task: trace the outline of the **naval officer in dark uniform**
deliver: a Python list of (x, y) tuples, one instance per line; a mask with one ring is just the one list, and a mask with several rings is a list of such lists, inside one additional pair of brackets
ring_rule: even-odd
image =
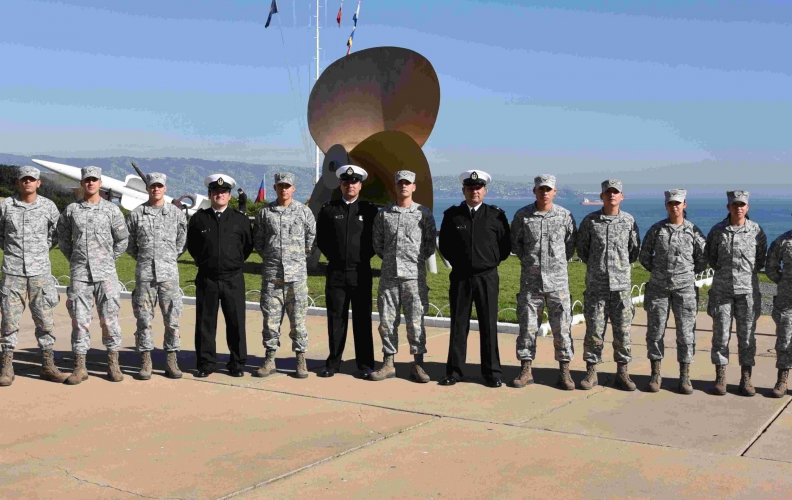
[(317, 245), (328, 260), (325, 294), (327, 307), (327, 318), (330, 353), (326, 362), (326, 366), (318, 375), (322, 377), (331, 377), (340, 370), (347, 334), (349, 305), (352, 304), (352, 321), (358, 377), (367, 378), (374, 366), (374, 353), (372, 331), (372, 274), (370, 260), (375, 254), (372, 243), (372, 228), (379, 207), (369, 202), (359, 199), (362, 183), (368, 176), (367, 172), (358, 166), (348, 165), (337, 169), (336, 174), (340, 180), (341, 199), (331, 201), (323, 205), (317, 217)]
[(231, 177), (221, 174), (212, 174), (204, 180), (212, 206), (198, 211), (190, 218), (187, 237), (187, 247), (198, 268), (196, 279), (196, 316), (195, 339), (197, 377), (206, 377), (214, 371), (216, 360), (216, 332), (219, 302), (224, 314), (226, 325), (226, 338), (231, 356), (227, 368), (231, 376), (242, 377), (247, 355), (245, 321), (245, 283), (242, 268), (253, 249), (252, 227), (248, 217), (237, 211), (227, 208), (235, 182)]
[(499, 285), (498, 265), (510, 255), (510, 227), (503, 210), (495, 206), (482, 203), (492, 176), (480, 170), (469, 170), (460, 175), (465, 202), (445, 210), (439, 236), (439, 248), (442, 255), (451, 265), (449, 299), (451, 317), (449, 350), (445, 378), (441, 380), (440, 385), (449, 386), (462, 379), (466, 355), (472, 305), (476, 306), (480, 335), (481, 369), (487, 386), (495, 388), (502, 386), (497, 333), (497, 320)]

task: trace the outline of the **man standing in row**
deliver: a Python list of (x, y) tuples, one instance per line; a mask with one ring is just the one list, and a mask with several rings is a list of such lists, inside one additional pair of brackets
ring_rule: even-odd
[(374, 353), (371, 322), (372, 302), (372, 273), (370, 261), (374, 254), (372, 239), (373, 224), (379, 208), (370, 202), (359, 199), (362, 183), (369, 177), (365, 170), (352, 164), (335, 170), (340, 182), (341, 199), (325, 203), (320, 210), (317, 219), (317, 246), (328, 260), (325, 290), (327, 309), (327, 323), (330, 352), (324, 369), (319, 373), (320, 377), (331, 377), (340, 370), (347, 334), (349, 307), (351, 303), (356, 363), (360, 378), (368, 378), (374, 366)]
[(460, 175), (465, 202), (445, 210), (440, 232), (440, 252), (451, 265), (449, 299), (451, 317), (449, 350), (445, 377), (439, 385), (450, 386), (462, 379), (466, 356), (472, 306), (475, 302), (479, 326), (480, 338), (481, 371), (487, 386), (494, 388), (501, 387), (502, 370), (500, 362), (497, 329), (499, 286), (498, 265), (509, 256), (511, 244), (508, 221), (502, 209), (483, 203), (491, 177), (487, 172), (471, 170)]
[(54, 364), (53, 348), (55, 340), (53, 333), (53, 308), (59, 303), (59, 296), (52, 278), (49, 251), (55, 244), (56, 225), (60, 214), (53, 201), (36, 194), (41, 184), (39, 170), (33, 167), (21, 167), (15, 183), (19, 193), (0, 202), (0, 248), (3, 252), (2, 272), (3, 276), (0, 286), (0, 310), (2, 314), (2, 325), (0, 329), (0, 345), (2, 349), (2, 360), (0, 368), (0, 386), (10, 386), (14, 380), (13, 355), (18, 339), (19, 323), (27, 301), (35, 326), (35, 335), (42, 354), (41, 379), (60, 383), (68, 376), (61, 373)]
[(212, 174), (204, 180), (212, 207), (197, 211), (188, 222), (187, 247), (198, 268), (196, 279), (196, 315), (195, 340), (197, 377), (204, 378), (214, 372), (216, 361), (216, 334), (219, 303), (222, 308), (226, 324), (226, 335), (230, 356), (227, 368), (232, 377), (242, 377), (247, 357), (245, 311), (245, 283), (242, 267), (254, 248), (250, 220), (239, 212), (227, 208), (235, 182), (231, 177), (221, 174)]
[(138, 379), (149, 380), (152, 374), (151, 352), (154, 348), (151, 326), (157, 303), (160, 307), (165, 327), (163, 348), (167, 353), (167, 365), (165, 376), (175, 379), (183, 377), (177, 362), (177, 353), (180, 349), (179, 322), (183, 307), (177, 259), (183, 253), (187, 237), (187, 220), (184, 214), (173, 205), (165, 202), (164, 195), (167, 190), (165, 173), (152, 173), (147, 175), (146, 181), (149, 198), (147, 202), (134, 209), (127, 218), (129, 237), (127, 253), (137, 261), (135, 272), (136, 285), (132, 297), (133, 311), (137, 321), (136, 348), (142, 357)]
[(306, 318), (308, 303), (307, 268), (307, 255), (311, 252), (316, 232), (315, 219), (309, 207), (292, 198), (296, 187), (293, 173), (275, 173), (274, 180), (277, 200), (258, 210), (254, 231), (254, 245), (262, 260), (262, 279), (260, 305), (263, 316), (263, 343), (266, 349), (265, 363), (253, 374), (258, 377), (266, 377), (276, 371), (275, 355), (280, 343), (280, 329), (285, 312), (289, 318), (292, 349), (296, 354), (296, 378), (308, 378), (308, 372), (305, 357), (308, 341)]
[(88, 379), (85, 363), (90, 344), (90, 324), (95, 300), (102, 329), (102, 340), (108, 352), (108, 378), (115, 383), (124, 379), (118, 363), (118, 354), (122, 340), (118, 316), (120, 309), (120, 286), (114, 262), (126, 251), (128, 244), (128, 230), (119, 207), (100, 196), (102, 170), (98, 167), (89, 166), (81, 169), (81, 185), (84, 195), (82, 200), (68, 205), (60, 217), (58, 224), (58, 238), (60, 249), (70, 263), (70, 284), (67, 294), (67, 308), (72, 319), (72, 348), (75, 355), (75, 369), (64, 383), (74, 386)]
[(521, 259), (521, 276), (517, 310), (519, 319), (520, 333), (517, 340), (517, 356), (523, 367), (513, 386), (520, 388), (533, 383), (532, 364), (536, 354), (536, 336), (540, 326), (544, 307), (546, 302), (549, 322), (554, 338), (555, 358), (559, 363), (559, 376), (557, 386), (565, 390), (574, 390), (574, 383), (569, 372), (569, 364), (575, 355), (571, 335), (571, 300), (568, 280), (567, 263), (574, 253), (576, 241), (576, 227), (574, 218), (568, 210), (554, 204), (553, 200), (556, 194), (556, 177), (546, 174), (535, 178), (533, 191), (536, 197), (536, 202), (521, 209), (514, 215), (511, 231), (512, 244), (511, 251)]
[(431, 381), (423, 367), (423, 356), (426, 352), (426, 337), (423, 314), (428, 308), (428, 291), (425, 262), (436, 251), (436, 227), (434, 217), (428, 209), (413, 201), (413, 194), (416, 188), (414, 172), (402, 170), (395, 173), (396, 193), (396, 202), (381, 210), (376, 216), (373, 229), (373, 248), (382, 259), (382, 263), (377, 302), (380, 319), (379, 331), (382, 339), (384, 357), (383, 366), (369, 376), (369, 380), (379, 381), (395, 377), (394, 357), (398, 350), (398, 328), (400, 321), (400, 309), (404, 312), (408, 340), (414, 359), (410, 377), (414, 382), (425, 383)]
[(612, 322), (614, 358), (617, 364), (616, 388), (633, 392), (636, 387), (629, 377), (628, 364), (631, 360), (630, 335), (631, 322), (634, 315), (634, 306), (631, 299), (631, 264), (638, 259), (640, 248), (640, 240), (637, 223), (629, 213), (620, 210), (620, 204), (623, 199), (622, 181), (612, 179), (602, 182), (600, 196), (604, 203), (603, 208), (586, 216), (581, 223), (577, 239), (577, 252), (582, 261), (587, 264), (585, 299), (585, 309), (586, 331), (584, 339), (584, 359), (587, 364), (587, 375), (579, 386), (584, 390), (589, 390), (598, 384), (596, 367), (602, 360), (602, 353), (607, 322)]
[(788, 388), (788, 379), (789, 371), (792, 366), (792, 231), (788, 231), (777, 238), (771, 245), (768, 253), (765, 270), (768, 278), (777, 284), (777, 293), (774, 299), (772, 317), (776, 325), (776, 367), (778, 371), (777, 383), (771, 393), (773, 398), (781, 398), (786, 395)]
[(246, 215), (248, 197), (241, 187), (238, 190), (238, 210), (244, 215)]

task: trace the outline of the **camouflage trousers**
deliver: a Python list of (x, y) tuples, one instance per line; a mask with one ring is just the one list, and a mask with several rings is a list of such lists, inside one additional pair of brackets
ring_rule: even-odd
[(39, 347), (43, 350), (52, 349), (55, 342), (55, 338), (52, 333), (53, 329), (53, 309), (59, 302), (60, 298), (53, 279), (50, 275), (42, 275), (31, 277), (4, 275), (0, 284), (0, 309), (2, 313), (2, 320), (0, 326), (0, 345), (3, 351), (14, 351), (18, 340), (19, 323), (27, 301), (35, 326), (35, 334)]
[(405, 317), (405, 324), (411, 354), (426, 354), (426, 335), (424, 323), (424, 311), (428, 310), (428, 295), (429, 289), (425, 283), (419, 285), (419, 280), (389, 280), (381, 279), (379, 283), (377, 303), (380, 320), (380, 324), (378, 328), (383, 344), (383, 353), (394, 356), (398, 351), (398, 327), (400, 323), (400, 310), (402, 310)]
[(120, 349), (122, 341), (121, 330), (118, 320), (118, 316), (120, 309), (120, 286), (116, 279), (92, 282), (72, 281), (67, 291), (67, 308), (72, 320), (72, 349), (75, 354), (86, 354), (90, 348), (90, 334), (89, 329), (93, 316), (94, 301), (99, 315), (102, 332), (102, 341), (108, 351), (116, 351)]
[(792, 369), (792, 297), (785, 297), (775, 296), (773, 303), (773, 308), (772, 317), (776, 324), (776, 340), (775, 347), (777, 359), (776, 364), (776, 369)]
[(135, 335), (137, 352), (153, 351), (154, 347), (151, 324), (155, 316), (155, 311), (158, 303), (163, 317), (165, 331), (163, 349), (168, 352), (180, 350), (180, 340), (179, 321), (183, 310), (182, 293), (178, 283), (173, 281), (157, 282), (150, 282), (138, 281), (132, 295), (133, 312), (137, 323), (137, 328)]
[(290, 331), (289, 336), (292, 341), (292, 351), (305, 353), (308, 346), (308, 334), (306, 326), (306, 317), (308, 305), (308, 290), (307, 281), (285, 282), (281, 280), (270, 280), (262, 281), (260, 301), (260, 306), (263, 316), (263, 344), (267, 350), (277, 350), (280, 345), (280, 328), (283, 321), (284, 315), (288, 315), (290, 323)]
[(542, 321), (545, 302), (547, 306), (549, 324), (554, 337), (555, 361), (571, 361), (574, 357), (574, 349), (571, 334), (571, 305), (569, 292), (565, 290), (546, 292), (530, 292), (521, 290), (517, 297), (517, 312), (519, 323), (519, 334), (516, 342), (517, 356), (519, 360), (534, 360), (536, 353), (536, 336)]
[(722, 292), (710, 289), (707, 314), (713, 319), (713, 331), (711, 357), (712, 363), (716, 365), (727, 365), (729, 361), (729, 344), (731, 337), (731, 330), (732, 320), (735, 319), (738, 344), (738, 357), (740, 366), (755, 366), (756, 342), (755, 333), (757, 320), (761, 313), (761, 295), (758, 290), (754, 293), (736, 295), (728, 292)]
[(671, 310), (674, 314), (676, 329), (677, 359), (679, 363), (692, 363), (695, 352), (695, 337), (696, 317), (698, 306), (698, 290), (694, 285), (676, 290), (668, 290), (654, 287), (650, 284), (646, 289), (644, 305), (648, 321), (646, 339), (649, 360), (662, 360), (664, 356), (664, 337), (667, 323)]
[(602, 353), (604, 345), (604, 336), (608, 321), (611, 323), (613, 335), (614, 361), (618, 363), (629, 363), (631, 359), (631, 352), (630, 329), (635, 310), (629, 290), (619, 291), (599, 291), (585, 290), (584, 295), (585, 300), (584, 311), (586, 330), (584, 341), (584, 360), (588, 363), (599, 364), (602, 360)]

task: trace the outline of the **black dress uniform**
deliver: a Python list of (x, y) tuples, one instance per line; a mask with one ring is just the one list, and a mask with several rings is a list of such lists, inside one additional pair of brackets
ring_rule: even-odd
[(446, 369), (447, 376), (444, 385), (452, 385), (455, 372), (461, 378), (465, 362), (472, 307), (475, 302), (479, 325), (482, 374), (489, 385), (499, 381), (502, 375), (497, 338), (497, 320), (499, 285), (498, 265), (510, 255), (510, 227), (503, 210), (493, 205), (480, 204), (473, 213), (465, 202), (451, 207), (445, 211), (439, 235), (439, 248), (442, 255), (451, 265), (449, 296), (451, 320), (449, 352)]
[[(372, 243), (373, 220), (378, 212), (378, 206), (359, 198), (350, 204), (342, 199), (329, 202), (321, 207), (317, 220), (317, 245), (328, 260), (325, 291), (330, 353), (326, 362), (326, 372), (330, 370), (337, 372), (341, 365), (347, 334), (349, 305), (352, 304), (352, 320), (357, 369), (365, 373), (374, 368), (374, 352), (372, 332), (372, 274), (370, 260), (375, 254)], [(331, 372), (324, 376), (332, 376)]]
[(200, 210), (191, 217), (188, 228), (187, 247), (198, 268), (196, 279), (196, 313), (195, 344), (197, 369), (204, 374), (213, 372), (216, 361), (216, 333), (219, 301), (226, 323), (226, 338), (230, 354), (230, 360), (227, 366), (231, 373), (241, 374), (247, 359), (245, 319), (245, 284), (242, 266), (253, 250), (251, 222), (247, 216), (227, 207), (219, 217), (212, 208)]

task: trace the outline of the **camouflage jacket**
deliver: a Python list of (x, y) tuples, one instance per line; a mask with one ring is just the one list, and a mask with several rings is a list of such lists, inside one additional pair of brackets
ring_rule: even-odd
[(391, 204), (380, 211), (375, 218), (373, 230), (373, 246), (376, 253), (382, 260), (381, 279), (425, 279), (426, 270), (424, 261), (434, 254), (436, 249), (436, 226), (434, 218), (428, 208), (413, 202), (410, 207), (404, 208), (399, 207), (395, 204)]
[(569, 211), (555, 204), (546, 214), (539, 213), (534, 203), (516, 211), (511, 226), (511, 251), (521, 259), (521, 286), (531, 291), (542, 292), (569, 291), (567, 263), (574, 253), (577, 233), (575, 219)]
[(307, 279), (307, 257), (313, 246), (316, 234), (315, 219), (310, 209), (302, 203), (293, 199), (288, 207), (281, 207), (275, 201), (260, 209), (256, 217), (253, 233), (255, 249), (263, 260), (262, 277), (266, 280), (280, 279), (288, 283)]
[(58, 220), (58, 242), (61, 250), (70, 263), (72, 281), (92, 281), (117, 280), (115, 261), (127, 250), (128, 232), (123, 215), (118, 207), (111, 202), (101, 199), (98, 203), (90, 204), (83, 200), (68, 205)]
[[(792, 231), (788, 231), (780, 236), (770, 245), (765, 268), (766, 276), (778, 285), (775, 305), (779, 305), (779, 301), (782, 302), (782, 306), (786, 308), (792, 305)], [(787, 267), (791, 271), (786, 271)]]
[(33, 203), (23, 203), (16, 195), (0, 202), (0, 248), (4, 253), (2, 268), (2, 273), (11, 275), (31, 277), (51, 273), (51, 265), (49, 255), (49, 251), (57, 241), (55, 237), (58, 218), (60, 214), (55, 204), (50, 200), (39, 195)]
[(758, 289), (758, 273), (765, 265), (767, 246), (766, 234), (758, 224), (750, 220), (746, 220), (744, 226), (731, 226), (728, 217), (721, 222), (712, 227), (708, 235), (706, 244), (708, 263), (715, 271), (712, 287), (713, 291), (741, 294), (750, 293)]
[(577, 237), (577, 252), (582, 261), (587, 264), (586, 281), (586, 289), (594, 291), (622, 291), (631, 289), (631, 264), (637, 260), (640, 248), (640, 240), (637, 223), (629, 213), (622, 211), (617, 215), (612, 217), (604, 215), (601, 209), (586, 216), (580, 225)]
[(672, 223), (666, 218), (652, 226), (647, 233), (642, 244), (640, 254), (640, 263), (651, 272), (650, 284), (663, 289), (674, 290), (690, 286), (695, 283), (695, 274), (704, 271), (707, 265), (706, 242), (704, 235), (695, 224), (687, 220), (678, 226)]
[(179, 282), (177, 259), (184, 252), (187, 235), (187, 219), (183, 212), (170, 203), (166, 203), (161, 207), (153, 207), (147, 202), (132, 211), (127, 218), (127, 226), (129, 233), (129, 240), (126, 252), (137, 261), (135, 276), (136, 280), (161, 282), (168, 281)]

